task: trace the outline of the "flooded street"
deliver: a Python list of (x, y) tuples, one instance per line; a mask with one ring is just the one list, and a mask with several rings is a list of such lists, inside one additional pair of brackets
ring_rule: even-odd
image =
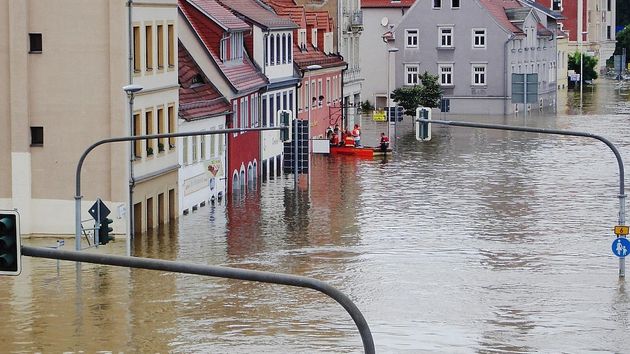
[[(433, 125), (431, 142), (416, 142), (405, 117), (395, 156), (387, 161), (316, 155), (312, 166), (312, 188), (294, 191), (292, 176), (266, 181), (242, 198), (198, 209), (169, 227), (135, 237), (132, 254), (138, 256), (279, 272), (314, 277), (338, 288), (354, 301), (369, 323), (378, 353), (445, 353), (624, 352), (630, 344), (630, 285), (618, 279), (618, 259), (612, 254), (613, 226), (617, 224), (619, 179), (617, 163), (609, 147), (594, 139), (439, 126)], [(172, 273), (84, 264), (78, 269), (74, 263), (23, 257), (23, 271), (20, 277), (2, 277), (0, 289), (0, 352), (59, 352), (292, 353), (305, 352), (354, 353), (363, 351), (360, 336), (350, 316), (333, 300), (313, 290)], [(570, 92), (557, 116), (462, 117), (434, 114), (433, 118), (588, 132), (606, 137), (618, 147), (625, 163), (629, 163), (630, 92), (616, 90), (613, 82), (603, 81), (593, 90), (585, 90), (583, 115), (579, 115), (579, 99)], [(384, 124), (364, 120), (364, 143), (374, 143)], [(125, 254), (124, 239), (98, 249), (109, 254)], [(31, 239), (25, 244), (52, 247), (55, 239)], [(69, 238), (65, 249), (74, 249)]]

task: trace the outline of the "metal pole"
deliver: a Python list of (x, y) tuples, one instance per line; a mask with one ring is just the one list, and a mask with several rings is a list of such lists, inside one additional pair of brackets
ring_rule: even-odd
[(578, 0), (577, 18), (578, 22), (577, 24), (578, 40), (580, 55), (580, 114), (582, 114), (583, 102), (583, 96), (582, 98), (583, 90), (583, 42), (583, 0)]
[(390, 61), (391, 53), (388, 49), (387, 54), (387, 96), (386, 103), (387, 115), (386, 113), (387, 121), (387, 134), (389, 141), (392, 141), (390, 130), (390, 111), (391, 101), (390, 97), (391, 93), (390, 72)]
[[(438, 121), (423, 119), (418, 119), (418, 121), (428, 123), (463, 127), (502, 130), (548, 134), (570, 136), (584, 137), (596, 139), (607, 145), (613, 152), (617, 160), (619, 172), (619, 215), (618, 217), (619, 225), (625, 225), (625, 197), (626, 199), (624, 180), (624, 165), (620, 154), (617, 148), (607, 139), (601, 136), (589, 133), (536, 128), (510, 126), (502, 125), (476, 123), (457, 121)], [(619, 258), (619, 277), (625, 277), (625, 262), (624, 258)]]
[(374, 342), (367, 322), (359, 309), (345, 294), (328, 284), (317, 279), (287, 274), (216, 266), (194, 264), (172, 261), (135, 257), (107, 255), (86, 252), (66, 251), (50, 248), (21, 246), (22, 255), (27, 256), (99, 264), (183, 273), (259, 282), (285, 285), (316, 290), (330, 297), (336, 301), (348, 312), (355, 323), (360, 333), (365, 353), (371, 354), (375, 353)]
[(309, 87), (308, 85), (309, 91), (308, 107), (307, 128), (307, 151), (308, 169), (307, 173), (308, 179), (308, 187), (310, 191), (311, 185), (311, 127), (310, 129), (311, 123), (312, 97), (312, 89), (311, 74), (311, 70), (308, 70), (308, 74), (307, 78), (309, 82)]
[(293, 122), (294, 126), (293, 128), (294, 134), (294, 152), (293, 157), (294, 161), (294, 187), (297, 192), (298, 186), (298, 174), (299, 176), (298, 169), (298, 123), (297, 116), (296, 118)]
[(132, 141), (165, 138), (191, 136), (236, 133), (251, 131), (279, 130), (285, 128), (281, 126), (276, 127), (241, 128), (191, 132), (173, 133), (119, 137), (100, 140), (94, 143), (85, 150), (78, 161), (77, 168), (75, 174), (75, 250), (79, 251), (81, 241), (80, 237), (81, 227), (81, 179), (80, 181), (82, 165), (85, 159), (90, 152), (97, 147), (104, 144), (118, 142), (127, 142)]
[[(133, 170), (133, 163), (135, 159), (135, 150), (134, 141), (130, 141), (129, 144), (130, 151), (129, 162), (129, 169), (128, 204), (128, 236), (126, 240), (126, 251), (128, 256), (132, 255), (131, 254), (131, 239), (134, 234), (134, 221), (133, 198), (133, 188), (135, 183), (134, 179)], [(130, 128), (129, 135), (132, 136), (133, 134), (134, 121), (133, 116), (133, 106), (134, 94), (133, 92), (129, 94), (129, 116)]]

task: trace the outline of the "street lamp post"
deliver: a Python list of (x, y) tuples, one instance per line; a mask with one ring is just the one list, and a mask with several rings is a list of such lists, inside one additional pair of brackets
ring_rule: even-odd
[[(391, 112), (390, 108), (391, 106), (391, 97), (390, 99), (391, 94), (390, 71), (391, 71), (390, 64), (390, 58), (392, 53), (399, 51), (399, 49), (395, 47), (390, 47), (392, 48), (388, 48), (387, 59), (387, 98), (386, 102), (387, 110), (387, 132), (388, 138), (390, 142), (392, 141), (390, 132), (391, 116), (390, 118)], [(396, 120), (396, 116), (394, 114), (394, 119)], [(396, 136), (396, 129), (395, 134)]]
[[(320, 65), (314, 64), (306, 67), (307, 73), (308, 73), (307, 78), (309, 84), (308, 87), (308, 103), (307, 130), (308, 148), (307, 152), (308, 164), (308, 184), (310, 189), (311, 180), (310, 182), (311, 174), (311, 150), (312, 152), (311, 145), (311, 122), (312, 98), (312, 91), (311, 72), (314, 70), (318, 70), (323, 67)], [(296, 160), (297, 158), (297, 149), (296, 151)]]
[[(130, 255), (131, 249), (131, 239), (134, 233), (133, 195), (134, 180), (133, 173), (133, 162), (135, 159), (135, 142), (130, 140), (129, 171), (129, 176), (128, 207), (127, 244), (127, 254)], [(129, 100), (129, 135), (133, 136), (134, 129), (133, 110), (134, 95), (142, 90), (142, 86), (134, 84), (123, 86), (123, 89), (127, 95)]]

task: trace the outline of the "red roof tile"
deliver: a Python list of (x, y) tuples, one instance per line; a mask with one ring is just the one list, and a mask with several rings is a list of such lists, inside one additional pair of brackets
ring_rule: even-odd
[(305, 69), (307, 66), (316, 64), (320, 65), (324, 68), (337, 67), (347, 65), (340, 56), (334, 55), (327, 55), (322, 52), (317, 50), (309, 43), (306, 47), (306, 51), (301, 51), (295, 43), (293, 47), (294, 57), (294, 63), (301, 69)]
[(243, 16), (265, 28), (276, 29), (291, 29), (299, 27), (288, 18), (284, 18), (276, 15), (270, 7), (263, 7), (257, 0), (219, 0), (224, 6)]
[(213, 25), (209, 17), (190, 4), (187, 0), (179, 0), (180, 9), (210, 54), (211, 58), (221, 71), (227, 80), (232, 86), (236, 92), (251, 91), (262, 87), (267, 84), (267, 79), (255, 66), (248, 57), (246, 51), (243, 51), (243, 59), (224, 62), (221, 60), (218, 52), (219, 43), (216, 43), (216, 29)]
[[(230, 104), (209, 81), (205, 76), (192, 57), (180, 41), (178, 44), (178, 73), (180, 85), (179, 94), (179, 116), (187, 121), (224, 114), (230, 111)], [(202, 83), (197, 82), (193, 84), (193, 79), (201, 77)]]
[(227, 30), (248, 30), (250, 27), (243, 21), (237, 17), (227, 9), (222, 6), (214, 0), (183, 0), (190, 3), (220, 26)]
[(511, 22), (508, 18), (505, 11), (506, 9), (510, 9), (522, 7), (522, 5), (516, 0), (479, 0), (479, 1), (497, 21), (503, 28), (513, 33), (522, 33), (522, 31)]
[(361, 0), (361, 8), (409, 8), (414, 4), (415, 0), (403, 0), (399, 1), (385, 0)]

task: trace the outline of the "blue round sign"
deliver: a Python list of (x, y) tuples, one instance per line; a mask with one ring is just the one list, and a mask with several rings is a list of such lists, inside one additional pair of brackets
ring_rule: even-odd
[(621, 258), (626, 257), (630, 251), (630, 240), (624, 237), (619, 237), (614, 240), (612, 244), (612, 252), (617, 256)]

